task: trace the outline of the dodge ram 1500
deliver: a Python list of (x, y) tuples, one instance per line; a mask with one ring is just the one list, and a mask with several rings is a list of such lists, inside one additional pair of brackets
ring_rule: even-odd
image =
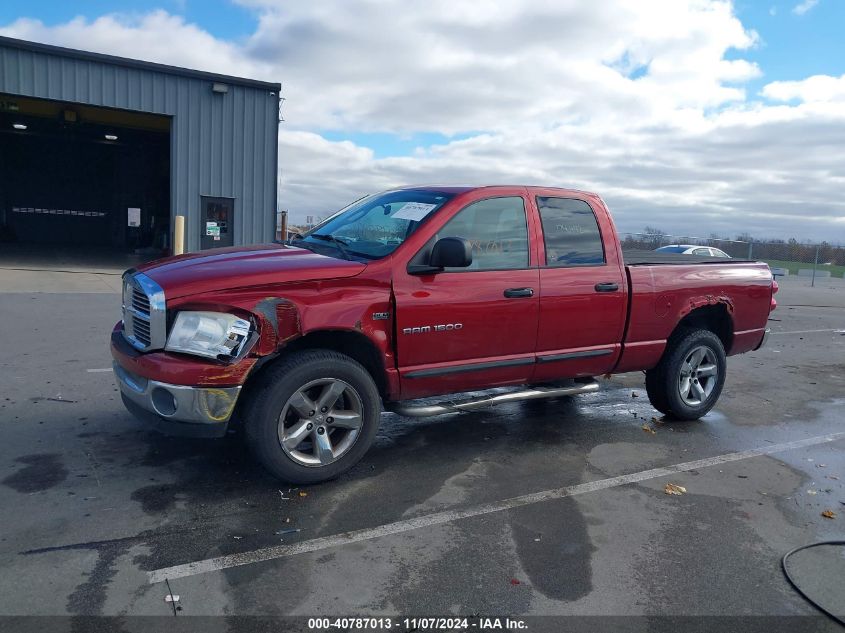
[[(578, 394), (599, 389), (593, 376), (644, 370), (647, 393), (655, 409), (678, 420), (698, 419), (716, 404), (726, 377), (726, 357), (763, 346), (777, 286), (766, 263), (649, 252), (623, 253), (611, 216), (599, 195), (574, 190), (523, 186), (457, 187), (404, 187), (365, 197), (283, 244), (219, 249), (164, 259), (124, 273), (123, 316), (110, 337), (115, 373), (124, 402), (132, 412), (171, 432), (216, 437), (239, 424), (256, 458), (274, 475), (292, 482), (311, 483), (335, 477), (358, 462), (374, 441), (383, 407), (407, 416), (437, 415), (519, 400)], [(473, 398), (454, 396), (432, 404), (431, 396), (481, 390), (487, 393)]]

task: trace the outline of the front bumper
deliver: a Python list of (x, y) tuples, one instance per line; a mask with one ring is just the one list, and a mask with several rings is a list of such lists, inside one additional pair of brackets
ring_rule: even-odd
[(116, 379), (124, 403), (133, 414), (153, 424), (157, 429), (169, 434), (196, 437), (221, 437), (225, 434), (242, 386), (228, 387), (196, 387), (170, 384), (149, 379), (130, 372), (114, 361), (113, 366)]

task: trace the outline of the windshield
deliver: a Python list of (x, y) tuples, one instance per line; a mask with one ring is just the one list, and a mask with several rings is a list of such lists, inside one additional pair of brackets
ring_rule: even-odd
[(399, 246), (428, 218), (455, 194), (425, 190), (400, 190), (371, 195), (353, 203), (304, 235), (291, 240), (292, 244), (316, 250), (328, 255), (363, 261), (379, 259), (389, 255)]

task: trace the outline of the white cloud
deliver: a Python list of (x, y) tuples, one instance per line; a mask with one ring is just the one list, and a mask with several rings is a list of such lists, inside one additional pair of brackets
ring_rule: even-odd
[[(759, 68), (744, 60), (725, 61), (725, 49), (751, 47), (757, 38), (733, 16), (729, 2), (706, 0), (618, 0), (614, 3), (569, 0), (539, 5), (531, 0), (502, 0), (482, 6), (474, 0), (431, 0), (420, 3), (362, 0), (353, 3), (343, 0), (297, 3), (255, 0), (247, 3), (259, 13), (256, 32), (240, 44), (216, 39), (197, 27), (161, 10), (141, 15), (108, 15), (89, 22), (80, 17), (58, 27), (21, 19), (3, 30), (15, 36), (230, 73), (282, 80), (286, 96), (286, 118), (299, 128), (326, 128), (397, 132), (432, 131), (453, 134), (469, 130), (506, 130), (517, 124), (540, 125), (582, 118), (628, 118), (632, 112), (659, 120), (677, 108), (711, 108), (742, 100), (745, 92), (735, 84), (759, 75)], [(617, 69), (621, 60), (648, 67), (648, 74), (634, 82)]]
[(795, 14), (800, 16), (805, 14), (811, 10), (817, 5), (819, 0), (802, 0), (804, 1), (793, 7), (792, 12)]
[(840, 102), (845, 101), (845, 75), (838, 77), (823, 75), (817, 75), (798, 81), (778, 81), (767, 84), (763, 89), (762, 93), (765, 97), (777, 101), (799, 100), (805, 102)]
[(200, 28), (162, 10), (156, 10), (145, 14), (120, 15), (116, 14), (105, 15), (91, 21), (77, 17), (64, 24), (47, 26), (38, 20), (22, 18), (0, 29), (0, 34), (18, 38), (151, 61), (234, 75), (248, 74), (260, 79), (277, 74), (277, 64), (254, 59), (246, 60), (242, 47), (237, 44), (218, 39)]
[[(840, 196), (845, 160), (845, 110), (841, 106), (842, 78), (810, 78), (800, 82), (772, 82), (762, 89), (768, 103), (746, 94), (745, 83), (761, 75), (761, 69), (740, 55), (758, 44), (758, 35), (738, 21), (728, 0), (560, 0), (554, 3), (508, 0), (483, 5), (473, 0), (430, 0), (424, 3), (382, 0), (303, 2), (240, 0), (258, 16), (256, 32), (241, 41), (226, 41), (163, 11), (134, 15), (108, 15), (89, 22), (80, 17), (57, 27), (22, 19), (0, 29), (6, 35), (174, 64), (283, 82), (286, 121), (279, 136), (283, 204), (297, 217), (325, 214), (365, 192), (405, 183), (528, 182), (596, 189), (613, 206), (619, 225), (630, 230), (654, 223), (669, 232), (743, 232), (829, 238), (845, 211)], [(372, 151), (349, 142), (331, 143), (318, 133), (325, 129), (405, 135), (427, 132), (462, 138), (400, 158), (376, 158)]]
[[(726, 47), (747, 48), (754, 44), (757, 35), (744, 30), (725, 2), (620, 0), (614, 3), (573, 1), (538, 4), (529, 0), (505, 0), (483, 6), (471, 0), (434, 0), (424, 3), (389, 3), (372, 0), (354, 3), (340, 2), (295, 5), (267, 2), (252, 3), (261, 11), (260, 25), (247, 46), (252, 55), (281, 60), (289, 98), (287, 105), (291, 119), (313, 126), (401, 132), (423, 130), (453, 133), (469, 130), (505, 130), (518, 124), (539, 125), (585, 117), (618, 118), (620, 109), (658, 118), (676, 107), (714, 107), (743, 98), (743, 90), (726, 84), (756, 76), (760, 70), (745, 61), (728, 62), (722, 57)], [(613, 68), (622, 59), (650, 68), (647, 75), (635, 83)]]
[(314, 192), (329, 187), (326, 198), (338, 201), (335, 208), (369, 191), (407, 183), (432, 182), (448, 184), (506, 182), (571, 186), (600, 192), (613, 210), (620, 230), (635, 231), (650, 223), (683, 234), (738, 233), (747, 230), (758, 236), (793, 236), (843, 241), (832, 232), (838, 217), (845, 216), (845, 203), (836, 193), (845, 181), (841, 167), (845, 158), (845, 128), (840, 112), (827, 106), (806, 105), (796, 108), (738, 109), (691, 127), (670, 123), (645, 130), (634, 127), (607, 132), (575, 124), (530, 134), (519, 131), (478, 136), (433, 148), (420, 157), (373, 159), (311, 133), (283, 133), (281, 137), (283, 181), (297, 185), (286, 187), (286, 204), (303, 214), (324, 215), (333, 208)]

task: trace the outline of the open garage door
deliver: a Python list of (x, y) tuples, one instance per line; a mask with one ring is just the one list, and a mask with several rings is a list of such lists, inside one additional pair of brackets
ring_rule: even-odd
[(0, 94), (0, 243), (30, 250), (49, 249), (112, 252), (119, 254), (134, 253), (154, 258), (170, 250), (170, 121), (167, 117)]

